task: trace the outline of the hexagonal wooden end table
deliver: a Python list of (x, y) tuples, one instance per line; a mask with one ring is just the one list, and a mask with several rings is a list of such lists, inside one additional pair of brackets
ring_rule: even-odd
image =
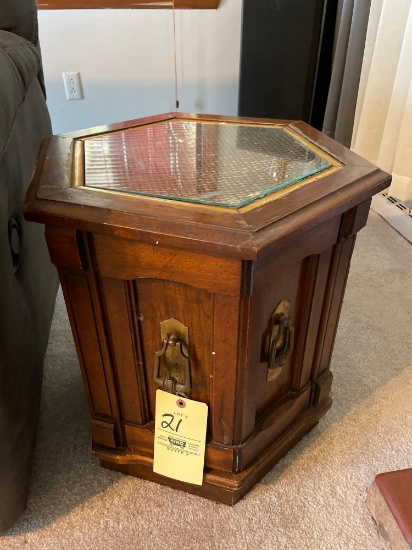
[[(44, 223), (51, 257), (59, 271), (89, 403), (94, 452), (103, 466), (171, 486), (228, 504), (234, 504), (309, 430), (330, 407), (331, 374), (329, 364), (356, 233), (366, 224), (371, 197), (389, 185), (390, 176), (302, 122), (170, 114), (53, 137), (43, 145), (25, 209), (27, 219)], [(153, 473), (153, 455), (155, 390), (160, 386), (170, 391), (180, 390), (209, 406), (204, 478), (201, 487), (177, 481)], [(154, 359), (164, 339), (179, 343), (182, 353), (170, 348), (154, 369)]]

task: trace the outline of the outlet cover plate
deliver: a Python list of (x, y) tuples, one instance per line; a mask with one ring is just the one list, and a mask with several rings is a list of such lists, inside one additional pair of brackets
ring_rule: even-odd
[(84, 96), (81, 81), (80, 72), (63, 72), (63, 79), (66, 95), (66, 100), (79, 100), (84, 99)]

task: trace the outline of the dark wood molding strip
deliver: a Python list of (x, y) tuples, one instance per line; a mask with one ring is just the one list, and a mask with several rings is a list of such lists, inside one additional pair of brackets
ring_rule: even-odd
[[(118, 9), (173, 9), (173, 0), (44, 0), (38, 2), (37, 6), (39, 10), (81, 9), (105, 9), (109, 8)], [(219, 4), (219, 0), (175, 0), (175, 9), (217, 9)]]

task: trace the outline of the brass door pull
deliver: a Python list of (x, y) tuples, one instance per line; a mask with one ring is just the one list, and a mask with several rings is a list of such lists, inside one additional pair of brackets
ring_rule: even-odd
[(293, 349), (294, 337), (294, 328), (292, 319), (289, 315), (290, 307), (290, 302), (287, 300), (282, 300), (272, 315), (272, 329), (269, 350), (269, 356), (267, 376), (267, 381), (271, 381), (277, 378)]
[[(168, 337), (163, 339), (162, 348), (155, 353), (153, 368), (153, 380), (164, 390), (171, 393), (184, 394), (190, 393), (191, 389), (190, 363), (189, 358), (186, 354), (183, 347), (183, 342), (179, 340), (176, 336), (172, 334)], [(169, 368), (165, 365), (168, 376), (162, 378), (160, 375), (160, 357), (165, 357), (168, 350), (172, 350), (171, 358), (169, 358)], [(182, 383), (176, 377), (176, 376), (184, 380)]]

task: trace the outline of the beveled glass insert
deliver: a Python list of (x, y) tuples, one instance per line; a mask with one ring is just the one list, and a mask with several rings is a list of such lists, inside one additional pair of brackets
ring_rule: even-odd
[(242, 124), (196, 122), (180, 119), (174, 119), (164, 122), (91, 137), (85, 140), (85, 186), (155, 197), (227, 207), (238, 207), (329, 168), (332, 164), (306, 146), (281, 127), (266, 127)]

